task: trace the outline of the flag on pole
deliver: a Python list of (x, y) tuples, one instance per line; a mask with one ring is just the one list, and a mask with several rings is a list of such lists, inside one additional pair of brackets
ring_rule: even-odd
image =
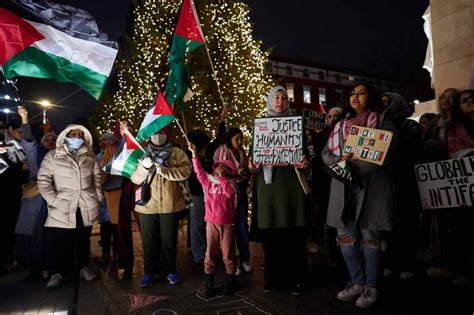
[(147, 113), (141, 125), (137, 135), (137, 140), (141, 142), (149, 138), (160, 130), (166, 126), (175, 119), (174, 113), (171, 107), (163, 95), (159, 90), (156, 96), (151, 107)]
[(170, 70), (165, 89), (165, 93), (168, 103), (174, 107), (175, 102), (178, 101), (180, 110), (184, 108), (184, 98), (187, 93), (189, 94), (190, 87), (189, 80), (189, 72), (186, 65), (186, 54), (190, 53), (205, 43), (205, 39), (200, 25), (199, 20), (194, 4), (193, 0), (183, 0), (183, 2), (175, 33), (172, 42), (168, 62), (168, 66)]
[(130, 133), (127, 128), (124, 128), (124, 133), (121, 144), (115, 153), (112, 159), (105, 168), (105, 171), (113, 175), (118, 175), (130, 178), (132, 174), (139, 159), (141, 159), (145, 152), (141, 146), (135, 138)]
[(76, 33), (62, 31), (45, 24), (26, 20), (3, 8), (0, 8), (0, 64), (7, 79), (18, 76), (22, 76), (49, 79), (53, 79), (60, 82), (71, 82), (77, 84), (96, 99), (99, 99), (112, 68), (118, 50), (93, 40), (88, 40), (69, 35)]

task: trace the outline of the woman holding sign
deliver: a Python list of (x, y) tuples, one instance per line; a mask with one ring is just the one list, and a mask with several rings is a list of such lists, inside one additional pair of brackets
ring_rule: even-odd
[[(306, 236), (307, 236), (308, 217), (305, 211), (306, 197), (294, 166), (276, 166), (268, 165), (262, 166), (253, 164), (251, 159), (248, 167), (255, 172), (259, 171), (256, 181), (257, 187), (258, 219), (258, 225), (262, 233), (265, 252), (265, 293), (271, 293), (288, 284), (292, 286), (292, 294), (298, 296), (303, 294), (304, 286), (304, 280), (307, 274)], [(280, 86), (276, 86), (270, 91), (267, 101), (267, 117), (274, 117), (291, 116), (292, 112), (289, 108), (287, 90)], [(304, 165), (309, 164), (306, 159)]]
[[(331, 166), (342, 161), (346, 161), (346, 167), (350, 170), (352, 177), (351, 182), (343, 181), (338, 178), (332, 179), (327, 219), (327, 225), (337, 228), (338, 234), (338, 241), (351, 278), (347, 287), (336, 295), (338, 299), (344, 301), (356, 301), (357, 306), (367, 308), (373, 306), (378, 297), (378, 288), (382, 258), (385, 244), (380, 235), (380, 231), (391, 231), (394, 223), (395, 197), (394, 179), (391, 161), (396, 145), (396, 128), (388, 110), (382, 111), (380, 96), (374, 88), (364, 85), (359, 85), (354, 88), (350, 97), (350, 105), (344, 119), (337, 124), (331, 134), (328, 142), (322, 153), (323, 160), (326, 165)], [(376, 164), (354, 159), (350, 156), (343, 156), (343, 148), (352, 126), (357, 126), (387, 130), (394, 134), (385, 160), (381, 166)]]

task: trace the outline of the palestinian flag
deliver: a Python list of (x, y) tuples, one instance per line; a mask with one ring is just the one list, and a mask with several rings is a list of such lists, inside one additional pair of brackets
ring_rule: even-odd
[(181, 109), (184, 108), (184, 98), (189, 89), (189, 72), (185, 62), (187, 53), (190, 53), (200, 46), (204, 45), (205, 41), (196, 11), (193, 0), (183, 0), (183, 2), (175, 33), (172, 41), (169, 58), (168, 57), (169, 76), (167, 80), (164, 93), (169, 104), (173, 106), (177, 100)]
[(72, 82), (78, 85), (95, 98), (99, 99), (112, 68), (118, 49), (106, 46), (96, 41), (87, 40), (69, 35), (77, 33), (71, 31), (66, 33), (48, 25), (23, 19), (4, 8), (0, 8), (0, 64), (7, 79), (18, 76), (22, 76), (49, 79), (53, 79), (60, 82)]
[(152, 105), (150, 109), (147, 113), (142, 123), (137, 135), (137, 140), (141, 142), (149, 138), (154, 134), (163, 128), (175, 119), (174, 113), (161, 91), (158, 91), (158, 93), (154, 100)]
[(109, 164), (105, 167), (105, 171), (113, 175), (117, 175), (126, 177), (130, 178), (133, 172), (138, 161), (145, 153), (140, 145), (136, 139), (130, 133), (127, 128), (124, 128), (124, 133), (122, 141), (114, 156)]

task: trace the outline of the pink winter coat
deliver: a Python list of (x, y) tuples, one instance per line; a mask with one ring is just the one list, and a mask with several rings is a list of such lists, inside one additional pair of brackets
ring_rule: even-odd
[(200, 163), (199, 159), (193, 157), (192, 161), (197, 178), (203, 187), (205, 196), (205, 221), (214, 224), (233, 224), (235, 221), (236, 202), (237, 190), (231, 181), (224, 177), (215, 177), (205, 172)]

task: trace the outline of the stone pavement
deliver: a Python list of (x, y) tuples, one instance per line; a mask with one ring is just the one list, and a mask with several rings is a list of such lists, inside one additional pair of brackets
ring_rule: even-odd
[[(50, 292), (46, 290), (44, 283), (21, 283), (26, 272), (17, 272), (0, 278), (0, 313), (24, 314), (55, 313), (66, 311), (70, 314), (251, 314), (417, 314), (474, 314), (474, 289), (453, 287), (446, 283), (433, 282), (423, 276), (422, 265), (415, 280), (404, 281), (389, 278), (386, 282), (380, 302), (374, 309), (366, 310), (356, 308), (353, 303), (339, 302), (334, 295), (343, 287), (347, 279), (344, 268), (335, 266), (328, 267), (324, 255), (320, 253), (310, 255), (312, 273), (308, 281), (313, 285), (304, 297), (293, 297), (288, 290), (283, 290), (270, 295), (263, 294), (263, 272), (258, 268), (263, 261), (263, 254), (259, 244), (251, 243), (251, 263), (255, 272), (238, 277), (240, 291), (232, 297), (220, 296), (208, 300), (203, 293), (205, 276), (192, 266), (190, 253), (186, 246), (186, 235), (184, 231), (179, 233), (178, 268), (182, 283), (177, 285), (170, 285), (164, 277), (159, 278), (151, 288), (141, 289), (139, 283), (143, 274), (143, 259), (139, 233), (135, 231), (134, 236), (136, 256), (134, 276), (132, 280), (119, 280), (122, 270), (118, 270), (113, 262), (107, 266), (100, 268), (95, 264), (101, 252), (97, 234), (92, 237), (92, 264), (100, 275), (100, 279), (89, 283), (72, 278), (60, 289)], [(224, 271), (221, 263), (216, 276), (217, 284), (223, 281)]]

